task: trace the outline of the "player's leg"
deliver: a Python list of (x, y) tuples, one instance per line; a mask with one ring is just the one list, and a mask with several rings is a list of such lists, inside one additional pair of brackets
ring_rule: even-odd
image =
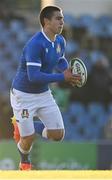
[(34, 131), (35, 133), (34, 128), (32, 117), (28, 117), (30, 118), (25, 118), (21, 120), (20, 118), (18, 121), (18, 126), (20, 134), (20, 139), (17, 145), (20, 155), (20, 159), (21, 157), (19, 168), (22, 170), (27, 170), (25, 169), (30, 170), (32, 167), (30, 158), (30, 154), (32, 147), (32, 146), (34, 139), (35, 136)]
[[(52, 137), (52, 133), (55, 137), (53, 139), (55, 138), (56, 141), (56, 139), (59, 140), (64, 136), (64, 129), (62, 128), (63, 129), (58, 129), (54, 130), (53, 128), (53, 130), (48, 128), (49, 129), (45, 128), (45, 127), (43, 123), (39, 121), (34, 121), (34, 125), (35, 133), (40, 135), (46, 138), (51, 139)], [(12, 124), (13, 122), (14, 131), (13, 131), (14, 133), (13, 137), (16, 143), (18, 143), (20, 139), (20, 135), (17, 123), (15, 118), (13, 116), (12, 120), (13, 118)]]
[(47, 129), (47, 138), (50, 139), (54, 140), (55, 141), (59, 141), (63, 140), (65, 131), (63, 130), (65, 129)]
[(17, 119), (18, 128), (20, 133), (20, 139), (18, 143), (17, 142), (17, 147), (20, 154), (20, 163), (19, 168), (22, 170), (28, 170), (32, 169), (32, 168), (30, 157), (30, 153), (32, 148), (33, 140), (34, 142), (35, 133), (34, 126), (33, 122), (32, 117), (24, 118), (22, 119), (21, 117), (17, 118), (17, 113), (15, 110), (14, 112)]
[[(65, 133), (63, 121), (61, 113), (52, 95), (49, 90), (47, 93), (46, 91), (45, 97), (42, 97), (44, 101), (44, 106), (39, 109), (38, 114), (39, 119), (41, 119), (41, 120), (45, 126), (45, 127), (42, 132), (42, 136), (46, 138), (51, 139), (57, 141), (62, 140), (64, 136)], [(45, 100), (46, 98), (46, 102)]]
[(39, 118), (44, 122), (45, 126), (44, 130), (43, 128), (42, 136), (45, 138), (52, 139), (50, 140), (58, 141), (63, 140), (65, 132), (65, 129), (64, 128), (62, 119), (61, 114), (59, 110), (53, 111), (52, 109), (52, 114), (50, 111), (49, 113), (49, 109), (48, 107), (48, 112), (46, 116), (44, 113), (45, 111), (45, 107), (43, 110), (43, 113), (41, 109), (41, 111), (40, 114), (42, 113), (43, 114), (39, 116), (41, 117)]
[[(32, 147), (33, 139), (34, 141), (35, 132), (34, 128), (33, 119), (34, 110), (30, 109), (30, 106), (32, 109), (31, 103), (30, 105), (31, 101), (30, 98), (26, 97), (28, 96), (26, 95), (21, 92), (19, 92), (15, 90), (12, 94), (11, 92), (11, 104), (13, 108), (13, 112), (16, 119), (16, 121), (18, 124), (18, 126), (20, 134), (20, 139), (17, 145), (20, 155), (21, 158), (20, 163), (20, 169), (23, 170), (30, 170), (32, 167), (30, 159), (30, 152)], [(19, 98), (19, 102), (18, 100)]]

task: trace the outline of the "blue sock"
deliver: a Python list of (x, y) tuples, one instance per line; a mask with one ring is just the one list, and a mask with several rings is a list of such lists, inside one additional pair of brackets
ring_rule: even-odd
[(34, 125), (35, 131), (36, 133), (42, 136), (43, 129), (45, 128), (44, 124), (40, 121), (34, 121)]

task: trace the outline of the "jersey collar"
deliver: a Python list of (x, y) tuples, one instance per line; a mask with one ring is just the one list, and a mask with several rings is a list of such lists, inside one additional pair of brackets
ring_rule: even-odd
[(51, 41), (44, 32), (42, 28), (42, 33), (47, 40), (52, 43), (56, 42), (55, 41)]

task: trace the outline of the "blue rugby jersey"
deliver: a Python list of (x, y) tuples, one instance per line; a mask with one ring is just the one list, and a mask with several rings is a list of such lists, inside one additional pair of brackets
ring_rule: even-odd
[[(22, 56), (21, 55), (19, 66), (15, 77), (12, 84), (12, 88), (14, 88), (21, 91), (29, 93), (39, 93), (47, 91), (49, 89), (48, 84), (54, 82), (59, 82), (64, 80), (64, 76), (63, 71), (68, 68), (68, 63), (64, 56), (65, 48), (65, 41), (62, 35), (57, 35), (55, 40), (54, 42), (50, 41), (43, 31), (38, 33), (37, 33), (28, 41), (23, 49)], [(54, 68), (58, 68), (61, 72), (62, 73), (53, 73)]]

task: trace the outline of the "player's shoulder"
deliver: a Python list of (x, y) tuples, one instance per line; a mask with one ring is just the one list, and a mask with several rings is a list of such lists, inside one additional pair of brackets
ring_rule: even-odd
[(40, 45), (41, 46), (43, 40), (42, 33), (40, 32), (36, 33), (29, 39), (29, 40), (26, 44), (26, 46), (34, 46), (37, 45), (35, 46)]
[(57, 39), (63, 42), (64, 40), (65, 42), (65, 37), (64, 39), (63, 35), (59, 34), (56, 36)]
[(56, 39), (57, 37), (57, 41), (59, 41), (62, 45), (66, 46), (66, 41), (64, 37), (62, 37), (64, 36), (60, 34), (58, 35), (57, 35)]

